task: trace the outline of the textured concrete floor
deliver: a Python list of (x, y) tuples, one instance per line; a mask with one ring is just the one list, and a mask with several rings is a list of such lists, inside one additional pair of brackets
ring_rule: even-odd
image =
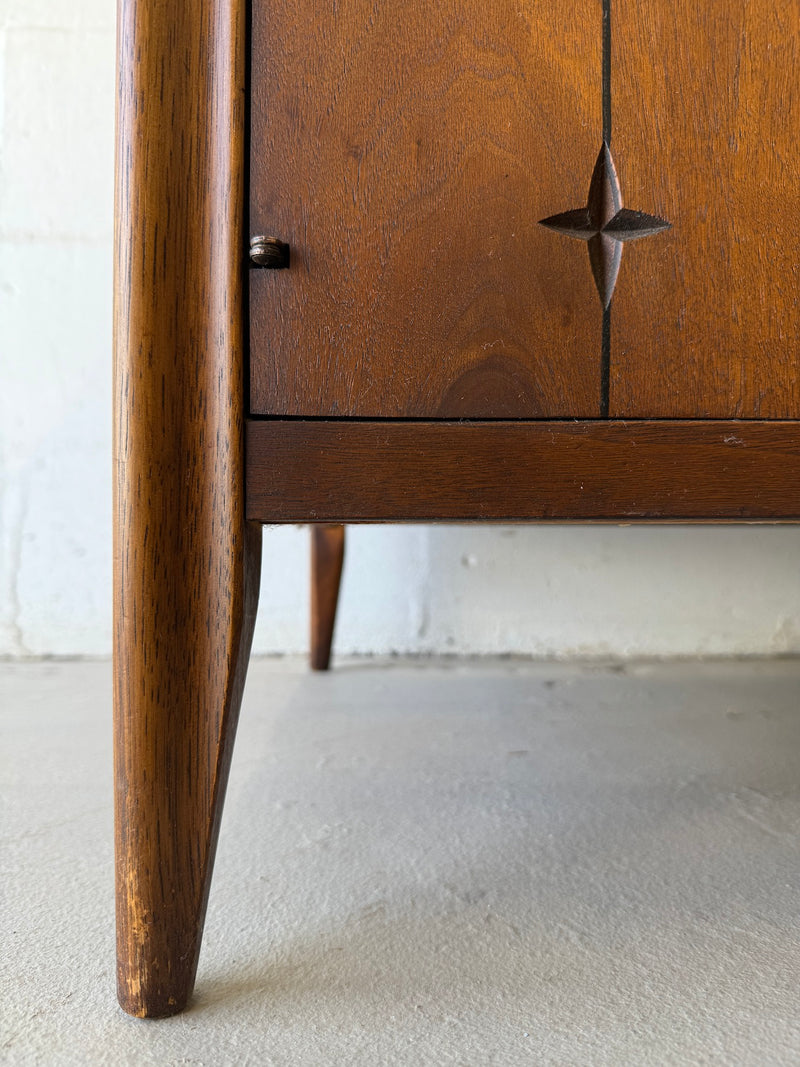
[(161, 1022), (131, 1021), (114, 1003), (110, 747), (110, 667), (104, 663), (1, 664), (2, 762), (1, 1063), (53, 1065), (285, 1065), (289, 1067), (420, 1065), (785, 1065), (800, 1063), (800, 664), (796, 662), (640, 665), (623, 670), (511, 662), (343, 664), (330, 676), (308, 676), (301, 662), (255, 661), (251, 668), (225, 815), (195, 1000), (188, 1014)]

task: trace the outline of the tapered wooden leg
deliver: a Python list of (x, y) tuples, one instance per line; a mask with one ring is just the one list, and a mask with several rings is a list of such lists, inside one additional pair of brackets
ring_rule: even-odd
[[(249, 524), (244, 531), (246, 559), (241, 579), (234, 578), (226, 596), (213, 573), (202, 574), (204, 550), (186, 546), (186, 559), (163, 556), (163, 570), (139, 583), (141, 597), (134, 597), (129, 585), (123, 595), (117, 623), (115, 742), (118, 994), (121, 1007), (134, 1016), (162, 1017), (184, 1009), (194, 984), (218, 833), (256, 611), (261, 528)], [(185, 563), (197, 582), (191, 591), (180, 588)]]
[(240, 0), (194, 0), (186, 4), (157, 0), (122, 0), (119, 6), (119, 69), (115, 263), (114, 628), (115, 791), (118, 996), (124, 1010), (138, 1016), (164, 1016), (182, 1010), (193, 987), (217, 835), (256, 609), (261, 528), (245, 523), (244, 464), (245, 247), (244, 214), (245, 51), (246, 5)]
[(329, 667), (344, 555), (345, 529), (342, 525), (316, 524), (311, 526), (311, 604), (310, 659), (312, 669), (325, 671)]

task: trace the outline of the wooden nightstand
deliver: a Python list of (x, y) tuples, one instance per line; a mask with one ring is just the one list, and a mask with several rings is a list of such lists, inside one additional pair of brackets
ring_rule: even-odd
[[(437, 521), (796, 521), (800, 516), (800, 316), (797, 221), (800, 211), (800, 8), (768, 0), (746, 3), (633, 0), (538, 5), (510, 0), (413, 0), (391, 4), (254, 1), (250, 27), (246, 0), (120, 0), (115, 317), (115, 668), (117, 891), (120, 1003), (136, 1015), (166, 1015), (183, 1009), (193, 985), (217, 832), (256, 609), (262, 523)], [(319, 614), (335, 605), (340, 534), (317, 535)]]

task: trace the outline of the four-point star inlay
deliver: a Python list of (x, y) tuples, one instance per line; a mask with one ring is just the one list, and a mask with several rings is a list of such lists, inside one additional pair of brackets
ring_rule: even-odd
[(670, 228), (671, 224), (662, 218), (624, 208), (618, 179), (609, 147), (604, 140), (596, 162), (590, 184), (587, 207), (568, 211), (541, 220), (541, 225), (558, 232), (587, 242), (591, 267), (599, 295), (604, 308), (609, 306), (619, 271), (623, 242), (649, 236)]

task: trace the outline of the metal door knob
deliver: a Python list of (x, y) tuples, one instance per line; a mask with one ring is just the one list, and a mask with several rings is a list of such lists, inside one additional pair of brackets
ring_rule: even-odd
[(289, 267), (290, 255), (290, 246), (274, 237), (260, 236), (250, 238), (250, 259), (253, 265), (260, 268), (273, 269), (285, 269)]

